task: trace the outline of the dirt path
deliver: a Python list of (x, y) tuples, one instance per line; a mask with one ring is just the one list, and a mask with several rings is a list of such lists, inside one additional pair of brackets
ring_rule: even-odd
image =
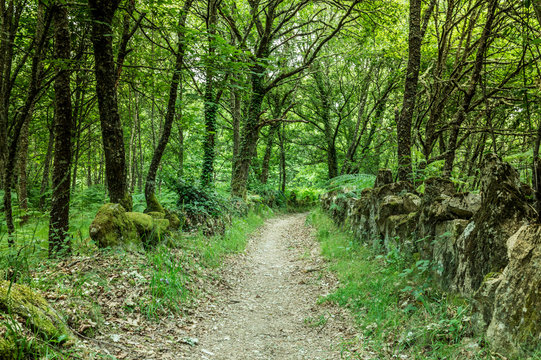
[(226, 267), (225, 281), (229, 288), (217, 295), (217, 299), (204, 310), (204, 317), (191, 332), (198, 341), (198, 345), (191, 347), (185, 359), (340, 359), (340, 344), (352, 334), (344, 311), (329, 305), (318, 305), (316, 300), (336, 287), (336, 281), (322, 270), (325, 265), (319, 256), (319, 248), (305, 224), (305, 215), (289, 215), (267, 221), (258, 235), (254, 236), (248, 247), (245, 257), (232, 266)]

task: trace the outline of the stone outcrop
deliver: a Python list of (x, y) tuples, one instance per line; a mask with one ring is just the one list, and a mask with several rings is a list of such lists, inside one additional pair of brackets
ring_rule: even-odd
[[(17, 359), (21, 356), (29, 356), (32, 354), (22, 354), (18, 352), (22, 350), (17, 344), (21, 336), (26, 336), (31, 335), (36, 336), (46, 343), (50, 342), (56, 346), (60, 345), (66, 347), (74, 343), (74, 338), (60, 317), (46, 301), (43, 297), (26, 286), (8, 282), (9, 281), (0, 281), (0, 318), (4, 319), (0, 325), (0, 359), (13, 360)], [(9, 322), (11, 330), (5, 327), (6, 322)], [(16, 331), (15, 335), (12, 330)]]
[[(507, 354), (520, 356), (519, 348), (522, 343), (537, 344), (541, 343), (541, 225), (524, 225), (512, 236), (507, 240), (509, 261), (502, 273), (491, 281), (491, 286), (495, 287), (493, 306), (488, 308), (489, 320), (487, 334), (487, 338), (496, 349), (505, 349)], [(481, 307), (480, 311), (486, 311), (486, 308)]]
[(496, 349), (512, 356), (519, 354), (520, 344), (530, 341), (541, 342), (541, 225), (532, 225), (535, 219), (535, 212), (532, 205), (533, 191), (528, 185), (521, 183), (518, 172), (495, 155), (488, 155), (481, 173), (480, 193), (459, 193), (451, 181), (440, 178), (425, 179), (423, 194), (418, 194), (408, 182), (387, 183), (390, 177), (387, 171), (382, 171), (378, 176), (377, 187), (353, 194), (332, 192), (321, 197), (322, 207), (329, 212), (335, 221), (351, 229), (361, 242), (371, 245), (376, 245), (388, 251), (395, 248), (412, 253), (417, 253), (423, 258), (431, 261), (436, 279), (444, 290), (457, 292), (474, 299), (475, 320), (478, 330), (486, 332), (487, 338)]
[(126, 210), (119, 204), (107, 203), (100, 208), (89, 228), (89, 232), (91, 239), (95, 241), (99, 248), (114, 247), (133, 248), (140, 243), (136, 227), (126, 214)]
[(172, 213), (162, 212), (152, 212), (146, 213), (128, 212), (119, 204), (113, 204), (109, 203), (102, 206), (99, 210), (94, 220), (89, 227), (90, 236), (100, 248), (113, 247), (119, 247), (132, 250), (138, 248), (142, 245), (146, 247), (154, 245), (160, 239), (165, 235), (170, 228), (180, 227), (180, 221), (177, 216)]
[(507, 239), (517, 231), (524, 223), (528, 222), (534, 218), (534, 211), (526, 196), (525, 187), (520, 181), (518, 172), (508, 164), (499, 160), (496, 155), (488, 156), (481, 175), (481, 206), (474, 216), (468, 228), (457, 241), (457, 248), (458, 266), (455, 281), (456, 290), (462, 293), (470, 295), (477, 291), (486, 275), (490, 273), (501, 272), (508, 263), (507, 248)]

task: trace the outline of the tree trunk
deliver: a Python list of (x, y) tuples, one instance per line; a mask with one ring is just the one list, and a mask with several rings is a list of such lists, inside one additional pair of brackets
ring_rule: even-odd
[(412, 120), (416, 102), (421, 56), (421, 45), (422, 41), (421, 30), (421, 0), (410, 0), (409, 13), (409, 53), (403, 100), (402, 110), (397, 122), (397, 145), (398, 167), (398, 178), (403, 181), (410, 180), (412, 172), (411, 145), (411, 134)]
[(43, 210), (45, 209), (46, 193), (49, 189), (50, 168), (52, 156), (54, 145), (54, 125), (49, 128), (49, 137), (47, 150), (46, 155), (44, 161), (44, 167), (42, 180), (40, 190), (39, 209)]
[(261, 173), (260, 179), (261, 183), (266, 184), (268, 180), (269, 174), (270, 160), (272, 153), (272, 149), (274, 141), (276, 131), (279, 129), (280, 123), (273, 123), (270, 128), (267, 140), (266, 148), (262, 164)]
[(204, 105), (205, 127), (205, 137), (203, 147), (204, 152), (201, 179), (201, 183), (203, 187), (210, 186), (213, 182), (215, 147), (216, 119), (218, 107), (216, 101), (214, 85), (214, 60), (216, 48), (215, 42), (217, 18), (217, 0), (208, 0), (208, 17), (207, 22), (208, 44), (208, 51), (206, 63), (205, 103)]
[(230, 101), (231, 101), (232, 126), (233, 128), (233, 148), (232, 171), (239, 154), (240, 144), (240, 138), (241, 116), (241, 97), (239, 91), (235, 87), (230, 90), (231, 97)]
[(286, 171), (286, 165), (285, 144), (284, 146), (285, 140), (285, 126), (281, 126), (283, 127), (279, 133), (280, 147), (280, 179), (281, 189), (282, 193), (285, 193), (287, 176)]
[(113, 55), (112, 36), (113, 31), (111, 26), (114, 14), (118, 7), (120, 0), (89, 0), (90, 12), (92, 23), (92, 40), (94, 51), (96, 86), (103, 144), (106, 165), (105, 169), (110, 202), (119, 203), (129, 211), (132, 209), (132, 200), (128, 190), (127, 175), (123, 131), (118, 110), (117, 94), (115, 85), (116, 79), (115, 67)]
[(184, 4), (179, 20), (178, 48), (174, 70), (169, 91), (169, 98), (167, 111), (161, 136), (158, 144), (154, 152), (147, 176), (145, 187), (145, 195), (147, 206), (147, 211), (152, 211), (165, 212), (155, 196), (156, 176), (159, 165), (170, 136), (172, 125), (175, 118), (176, 104), (179, 86), (182, 76), (183, 61), (186, 48), (184, 27), (186, 23), (186, 19), (193, 0), (187, 0)]
[(21, 211), (21, 224), (25, 223), (29, 220), (28, 213), (28, 189), (27, 168), (29, 137), (29, 126), (30, 120), (33, 111), (30, 111), (26, 121), (24, 122), (19, 141), (18, 158), (18, 163), (19, 179), (18, 183), (19, 187), (18, 192), (19, 207)]
[[(533, 186), (535, 191), (536, 203), (536, 209), (538, 218), (538, 222), (541, 221), (541, 160), (539, 157), (539, 148), (541, 144), (541, 121), (538, 126), (536, 139), (533, 150)], [(538, 21), (541, 26), (541, 0), (533, 0), (532, 2), (536, 15)]]
[(252, 66), (251, 85), (252, 93), (248, 113), (243, 131), (242, 141), (238, 155), (235, 161), (231, 186), (231, 195), (244, 198), (246, 196), (247, 184), (250, 167), (254, 155), (259, 133), (259, 121), (263, 99), (265, 95), (265, 91), (263, 87), (263, 79), (265, 72), (265, 68), (259, 64)]
[(68, 19), (68, 11), (65, 5), (55, 4), (54, 12), (55, 59), (59, 64), (54, 85), (55, 97), (55, 145), (53, 175), (53, 189), (49, 231), (49, 257), (57, 256), (61, 251), (64, 255), (71, 251), (68, 234), (69, 226), (70, 176), (71, 155), (72, 117), (70, 81), (70, 74), (69, 67), (65, 65), (70, 59), (70, 37)]

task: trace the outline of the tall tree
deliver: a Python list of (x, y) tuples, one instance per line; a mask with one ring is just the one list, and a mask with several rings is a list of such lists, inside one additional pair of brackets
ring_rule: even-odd
[(425, 20), (423, 28), (421, 28), (421, 0), (410, 0), (409, 11), (409, 21), (408, 60), (404, 90), (402, 109), (396, 125), (397, 133), (398, 179), (404, 181), (411, 180), (412, 167), (411, 150), (411, 137), (412, 121), (417, 98), (417, 89), (421, 60), (421, 48), (422, 42), (428, 21), (435, 6), (436, 0), (432, 0), (425, 14)]
[(56, 68), (56, 76), (54, 85), (55, 97), (55, 142), (53, 176), (53, 191), (51, 205), (49, 232), (49, 256), (54, 257), (60, 252), (68, 254), (71, 250), (68, 236), (69, 224), (70, 186), (72, 134), (73, 127), (70, 82), (70, 73), (69, 64), (71, 48), (67, 6), (59, 2), (54, 5), (53, 12)]
[(216, 119), (218, 107), (215, 96), (214, 76), (215, 70), (216, 36), (217, 16), (219, 0), (207, 0), (207, 27), (208, 49), (206, 64), (205, 95), (204, 113), (205, 121), (205, 137), (203, 147), (204, 152), (201, 179), (202, 186), (209, 186), (212, 182), (214, 170), (215, 146), (216, 124)]
[(104, 153), (105, 157), (105, 169), (110, 202), (119, 203), (128, 210), (132, 210), (132, 201), (128, 186), (124, 139), (122, 126), (118, 108), (118, 103), (116, 85), (117, 72), (113, 55), (113, 37), (112, 20), (121, 0), (89, 0), (90, 14), (92, 22), (92, 40), (94, 52), (96, 87)]
[(157, 171), (170, 136), (173, 123), (175, 119), (176, 105), (179, 89), (182, 78), (182, 73), (186, 48), (186, 34), (185, 29), (188, 13), (194, 0), (186, 0), (179, 16), (178, 29), (177, 38), (178, 36), (178, 47), (176, 53), (176, 58), (172, 77), (169, 90), (169, 97), (164, 124), (160, 139), (154, 152), (147, 176), (145, 187), (145, 195), (147, 206), (147, 211), (156, 211), (163, 212), (164, 210), (158, 201), (155, 195), (156, 179)]

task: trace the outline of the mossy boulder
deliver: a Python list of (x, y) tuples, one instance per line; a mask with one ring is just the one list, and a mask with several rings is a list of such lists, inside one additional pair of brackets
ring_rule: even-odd
[(12, 334), (8, 331), (2, 331), (2, 336), (0, 339), (0, 359), (16, 359), (18, 355), (18, 337), (27, 334), (33, 334), (46, 342), (50, 342), (56, 345), (71, 346), (75, 340), (71, 333), (58, 314), (52, 308), (43, 297), (26, 286), (8, 282), (9, 281), (0, 281), (0, 317), (7, 319), (13, 319), (17, 328), (17, 334)]
[(164, 219), (166, 215), (165, 212), (161, 212), (154, 211), (150, 212), (146, 212), (144, 213), (150, 216), (154, 219)]
[(134, 224), (139, 236), (145, 235), (144, 234), (152, 231), (154, 226), (154, 218), (149, 214), (142, 213), (136, 212), (126, 212), (126, 217)]
[(457, 242), (457, 270), (454, 282), (454, 289), (465, 295), (472, 295), (478, 290), (487, 274), (501, 272), (508, 264), (508, 252), (507, 239), (517, 231), (523, 224), (535, 219), (535, 213), (524, 190), (527, 186), (521, 183), (519, 173), (509, 164), (502, 161), (496, 154), (487, 155), (481, 175), (481, 201), (480, 208), (475, 213), (468, 227), (469, 231), (464, 231)]
[(136, 247), (140, 244), (140, 240), (138, 236), (136, 227), (132, 221), (127, 217), (125, 209), (119, 204), (108, 203), (103, 205), (99, 210), (94, 220), (90, 226), (89, 231), (90, 236), (100, 248), (113, 247), (131, 248)]
[(149, 214), (134, 212), (127, 212), (126, 215), (128, 219), (132, 222), (137, 230), (138, 235), (142, 241), (145, 246), (150, 246), (156, 243), (167, 231), (169, 227), (169, 222), (167, 219), (159, 218), (154, 218)]
[(165, 216), (165, 220), (166, 218), (169, 222), (169, 227), (170, 229), (177, 230), (181, 228), (182, 223), (178, 215), (173, 212), (166, 209)]

